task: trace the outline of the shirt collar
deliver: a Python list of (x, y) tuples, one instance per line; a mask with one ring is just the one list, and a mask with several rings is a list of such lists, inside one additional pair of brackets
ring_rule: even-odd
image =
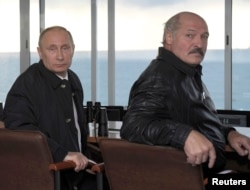
[(66, 76), (64, 77), (61, 76), (57, 74), (55, 75), (58, 76), (61, 80), (65, 80), (63, 79), (68, 80), (68, 72), (66, 72)]

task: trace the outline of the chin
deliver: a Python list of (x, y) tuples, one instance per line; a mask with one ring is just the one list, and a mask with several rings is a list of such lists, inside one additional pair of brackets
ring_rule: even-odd
[(195, 67), (196, 66), (201, 64), (198, 63), (188, 63), (188, 65)]
[(203, 59), (204, 58), (197, 58), (189, 62), (190, 64), (195, 65), (200, 65)]
[(66, 70), (55, 70), (54, 73), (56, 73), (58, 75), (62, 76), (66, 75), (67, 71), (68, 70), (64, 71)]
[(200, 62), (195, 62), (191, 64), (195, 65), (200, 65), (202, 63)]
[(196, 66), (201, 64), (201, 61), (186, 61), (187, 64), (190, 65)]

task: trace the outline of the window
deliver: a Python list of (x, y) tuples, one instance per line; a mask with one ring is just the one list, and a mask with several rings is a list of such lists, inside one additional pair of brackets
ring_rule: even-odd
[(0, 68), (1, 66), (0, 73), (0, 102), (4, 102), (8, 91), (16, 78), (20, 72), (19, 58), (20, 59), (19, 53), (20, 49), (20, 27), (19, 22), (15, 22), (20, 20), (19, 11), (19, 0), (7, 0), (9, 1), (0, 0), (0, 21), (1, 25), (0, 46)]
[(37, 52), (38, 41), (40, 32), (39, 13), (39, 0), (31, 0), (30, 3), (30, 32), (30, 62), (31, 64), (35, 63), (39, 61), (39, 56)]
[[(162, 45), (163, 27), (165, 22), (172, 16), (178, 12), (183, 11), (183, 7), (185, 7), (185, 11), (195, 12), (203, 17), (206, 21), (208, 25), (210, 34), (208, 45), (208, 50), (205, 58), (202, 63), (203, 67), (203, 78), (217, 107), (222, 109), (224, 105), (224, 74), (224, 14), (224, 1), (210, 0), (202, 1), (202, 4), (197, 0), (170, 1), (145, 1), (121, 0), (116, 2), (116, 75), (116, 105), (127, 105), (130, 88), (135, 80), (139, 77), (140, 73), (145, 69), (152, 59), (156, 57), (158, 47)], [(211, 14), (211, 9), (214, 12)]]
[(75, 46), (75, 52), (71, 68), (75, 72), (76, 72), (80, 79), (84, 89), (84, 102), (91, 100), (91, 63), (90, 59), (91, 37), (91, 31), (90, 27), (91, 25), (90, 2), (85, 0), (81, 1), (73, 0), (74, 1), (60, 0), (56, 0), (52, 1), (45, 1), (45, 28), (55, 25), (60, 25), (66, 27), (72, 34), (74, 40)]
[(232, 32), (233, 36), (232, 41), (232, 95), (232, 108), (239, 110), (250, 110), (250, 87), (249, 83), (250, 77), (250, 62), (249, 58), (250, 52), (250, 38), (249, 34), (250, 28), (247, 24), (250, 16), (249, 7), (250, 9), (250, 1), (239, 0), (237, 1), (233, 1), (233, 10), (232, 25)]
[[(203, 79), (209, 90), (217, 109), (223, 109), (228, 96), (224, 88), (227, 83), (224, 78), (225, 74), (225, 9), (232, 1), (204, 0), (201, 5), (199, 0), (162, 1), (158, 0), (153, 1), (149, 0), (140, 1), (128, 0), (115, 1), (115, 33), (114, 37), (115, 41), (115, 75), (111, 76), (115, 82), (115, 104), (126, 106), (128, 102), (129, 93), (131, 87), (140, 74), (157, 54), (157, 49), (161, 44), (163, 32), (163, 24), (169, 17), (178, 12), (183, 11), (184, 6), (186, 11), (192, 11), (201, 15), (207, 22), (210, 34), (207, 53), (203, 63)], [(84, 103), (89, 100), (96, 101), (100, 101), (104, 105), (108, 104), (110, 90), (108, 83), (109, 70), (108, 54), (108, 5), (112, 0), (94, 0), (90, 1), (84, 0), (79, 1), (75, 0), (72, 1), (60, 0), (51, 1), (45, 0), (45, 15), (43, 15), (45, 20), (45, 27), (56, 25), (60, 25), (64, 26), (70, 30), (73, 36), (76, 47), (73, 62), (71, 69), (77, 73), (82, 83), (84, 90)], [(40, 60), (36, 50), (40, 30), (39, 21), (39, 2), (42, 0), (30, 0), (24, 1), (12, 0), (6, 1), (0, 0), (0, 16), (1, 25), (6, 27), (2, 27), (0, 39), (0, 62), (1, 66), (0, 75), (0, 102), (4, 102), (8, 91), (16, 78), (20, 73), (20, 26), (19, 3), (25, 3), (30, 2), (30, 40), (31, 64)], [(232, 109), (250, 109), (250, 86), (248, 85), (250, 64), (248, 60), (250, 42), (247, 25), (247, 19), (250, 15), (248, 10), (250, 6), (250, 2), (242, 0), (238, 0), (233, 2), (232, 31)], [(97, 63), (95, 69), (93, 60), (91, 60), (92, 52), (91, 53), (92, 43), (91, 38), (95, 38), (94, 34), (91, 28), (92, 19), (91, 10), (93, 3), (96, 3), (97, 49)], [(93, 81), (96, 86), (92, 85)]]

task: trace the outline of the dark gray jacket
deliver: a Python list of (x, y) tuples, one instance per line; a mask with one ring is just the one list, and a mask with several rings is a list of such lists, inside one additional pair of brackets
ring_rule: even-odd
[(183, 149), (186, 140), (191, 130), (197, 130), (207, 137), (215, 145), (217, 156), (217, 161), (215, 167), (220, 167), (225, 164), (224, 150), (225, 142), (225, 137), (229, 129), (223, 125), (218, 118), (214, 104), (211, 99), (208, 91), (201, 79), (202, 69), (200, 65), (194, 67), (183, 62), (170, 52), (161, 47), (157, 58), (151, 62), (132, 87), (129, 99), (128, 109), (124, 119), (121, 131), (121, 137), (130, 141), (152, 145), (160, 145), (164, 146), (169, 145), (181, 149)]

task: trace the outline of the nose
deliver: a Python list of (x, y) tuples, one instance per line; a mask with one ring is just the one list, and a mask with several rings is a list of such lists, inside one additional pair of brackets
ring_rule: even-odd
[(196, 36), (195, 41), (196, 46), (200, 48), (203, 48), (207, 46), (207, 41), (204, 37), (200, 36)]
[(196, 36), (195, 41), (195, 45), (200, 48), (202, 47), (203, 43), (202, 38), (200, 36)]
[(63, 60), (63, 53), (61, 49), (59, 47), (57, 50), (57, 54), (56, 55), (57, 59), (61, 60), (62, 58)]

